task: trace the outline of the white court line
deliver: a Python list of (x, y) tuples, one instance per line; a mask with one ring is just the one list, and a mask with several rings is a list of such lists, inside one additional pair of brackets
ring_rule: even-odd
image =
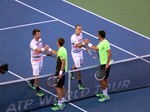
[(44, 21), (32, 23), (20, 25), (9, 27), (4, 28), (0, 28), (0, 31), (12, 29), (17, 28), (21, 28), (22, 27), (36, 25), (46, 23), (54, 22), (58, 20), (47, 20), (49, 21)]
[[(28, 82), (29, 81), (24, 78), (10, 71), (8, 71), (9, 73), (23, 80), (24, 81)], [(76, 105), (72, 103), (69, 103), (69, 104), (78, 109), (84, 112), (88, 112), (87, 111)], [(40, 89), (54, 96), (55, 97), (56, 97), (58, 96), (49, 91), (41, 87), (40, 88)]]
[[(44, 15), (45, 15), (56, 20), (57, 20), (62, 23), (73, 28), (74, 28), (74, 26), (57, 18), (46, 13), (40, 10), (29, 5), (18, 0), (14, 0), (17, 2), (25, 6), (38, 12), (43, 14)], [(131, 55), (135, 57), (140, 57), (126, 50), (115, 45), (110, 43), (112, 46), (124, 52), (126, 52), (126, 53)], [(83, 31), (84, 33), (88, 35), (97, 39), (97, 37), (85, 31)], [(141, 57), (142, 60), (147, 62), (150, 63), (150, 61), (146, 60), (142, 58)]]
[(111, 23), (116, 25), (129, 31), (141, 36), (149, 40), (150, 40), (150, 38), (144, 35), (137, 32), (126, 27), (117, 23), (105, 18), (90, 11), (85, 9), (70, 2), (66, 0), (61, 0), (64, 2), (69, 4), (82, 10), (96, 16)]

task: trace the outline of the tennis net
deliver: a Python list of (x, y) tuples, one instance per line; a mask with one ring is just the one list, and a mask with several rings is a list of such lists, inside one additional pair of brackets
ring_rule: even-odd
[[(57, 98), (55, 88), (49, 88), (46, 84), (46, 80), (51, 74), (47, 74), (49, 75), (44, 75), (40, 77), (40, 86), (45, 95), (45, 96), (40, 98), (35, 95), (36, 91), (31, 89), (28, 85), (28, 80), (30, 80), (33, 78), (22, 79), (8, 82), (0, 83), (0, 112), (19, 112), (28, 111), (39, 108), (52, 105), (53, 103), (57, 101)], [(136, 58), (114, 62), (111, 66), (109, 81), (108, 87), (109, 93), (122, 91), (140, 88), (150, 86), (150, 79), (149, 74), (150, 67), (149, 63), (150, 59), (150, 55), (147, 55), (147, 56)], [(66, 81), (65, 85), (66, 89), (66, 100), (69, 101), (73, 101), (82, 99), (95, 96), (95, 94), (101, 92), (101, 88), (98, 81), (94, 78), (95, 71), (98, 69), (99, 65), (95, 65), (95, 66), (84, 68), (77, 70), (69, 71), (68, 75), (66, 75)], [(80, 71), (82, 76), (82, 82), (84, 86), (85, 87), (83, 91), (78, 90), (77, 84), (78, 84), (77, 78), (76, 75), (74, 80), (71, 80), (70, 77), (72, 72), (76, 74), (77, 71)]]
[[(108, 87), (108, 91), (109, 93), (123, 91), (134, 89), (143, 88), (141, 87), (146, 87), (150, 86), (150, 76), (149, 78), (150, 72), (149, 73), (150, 67), (150, 55), (149, 55), (141, 57), (128, 59), (127, 60), (123, 60), (116, 62), (115, 62), (111, 65), (109, 81)], [(77, 100), (90, 97), (97, 95), (96, 94), (101, 92), (101, 88), (99, 82), (95, 79), (94, 75), (99, 66), (100, 65), (96, 65), (96, 66), (84, 68), (79, 71), (81, 72), (82, 78), (82, 82), (85, 88), (83, 91), (79, 91), (77, 87), (77, 80), (70, 80), (72, 79), (68, 78), (68, 100), (71, 101)], [(80, 70), (76, 70), (72, 71), (71, 72), (75, 74), (75, 73)], [(71, 77), (71, 73), (70, 72), (69, 77)]]

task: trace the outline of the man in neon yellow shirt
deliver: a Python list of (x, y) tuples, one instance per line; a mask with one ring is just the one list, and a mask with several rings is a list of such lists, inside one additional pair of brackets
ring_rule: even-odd
[[(58, 50), (59, 51), (52, 50), (50, 47), (48, 50), (49, 52), (53, 52), (52, 53), (57, 55), (56, 66), (56, 71), (55, 75), (59, 78), (60, 78), (60, 79), (56, 87), (56, 90), (58, 98), (58, 102), (59, 103), (55, 104), (54, 105), (51, 109), (55, 111), (58, 110), (63, 110), (65, 106), (64, 102), (65, 100), (65, 86), (64, 88), (65, 80), (65, 75), (63, 75), (66, 71), (67, 73), (68, 65), (67, 51), (66, 48), (63, 46), (65, 42), (66, 41), (62, 38), (58, 38), (57, 42)], [(49, 47), (48, 45), (47, 47)]]
[(103, 94), (98, 94), (96, 95), (102, 97), (98, 100), (101, 102), (103, 102), (110, 99), (110, 98), (107, 92), (108, 78), (109, 76), (110, 66), (109, 64), (111, 60), (111, 55), (112, 55), (109, 42), (105, 39), (106, 34), (105, 31), (101, 30), (102, 31), (98, 31), (98, 38), (100, 41), (100, 43), (96, 46), (92, 45), (89, 41), (88, 39), (85, 39), (84, 43), (89, 45), (88, 46), (94, 50), (98, 50), (99, 52), (100, 62), (101, 66), (100, 64), (100, 70), (105, 70), (106, 72), (106, 78), (105, 76), (104, 80), (100, 81), (101, 89), (102, 87)]

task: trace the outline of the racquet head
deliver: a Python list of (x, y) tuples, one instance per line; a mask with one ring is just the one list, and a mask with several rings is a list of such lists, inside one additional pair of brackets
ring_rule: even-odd
[(59, 78), (56, 76), (51, 76), (47, 79), (46, 84), (50, 87), (56, 87), (58, 82), (59, 82)]
[(98, 69), (95, 73), (94, 75), (96, 80), (100, 81), (104, 79), (106, 75), (106, 71), (105, 68), (103, 69), (98, 68)]

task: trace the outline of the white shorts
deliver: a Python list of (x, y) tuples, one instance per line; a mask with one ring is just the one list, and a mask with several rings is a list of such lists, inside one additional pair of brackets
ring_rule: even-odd
[(31, 63), (33, 72), (33, 76), (37, 76), (40, 75), (41, 69), (42, 71), (43, 63), (43, 59), (41, 59), (41, 60), (36, 62), (32, 61), (32, 60), (31, 58)]
[(72, 53), (72, 57), (76, 68), (81, 68), (81, 67), (83, 63), (83, 54), (82, 53), (79, 55), (74, 55), (74, 53)]

